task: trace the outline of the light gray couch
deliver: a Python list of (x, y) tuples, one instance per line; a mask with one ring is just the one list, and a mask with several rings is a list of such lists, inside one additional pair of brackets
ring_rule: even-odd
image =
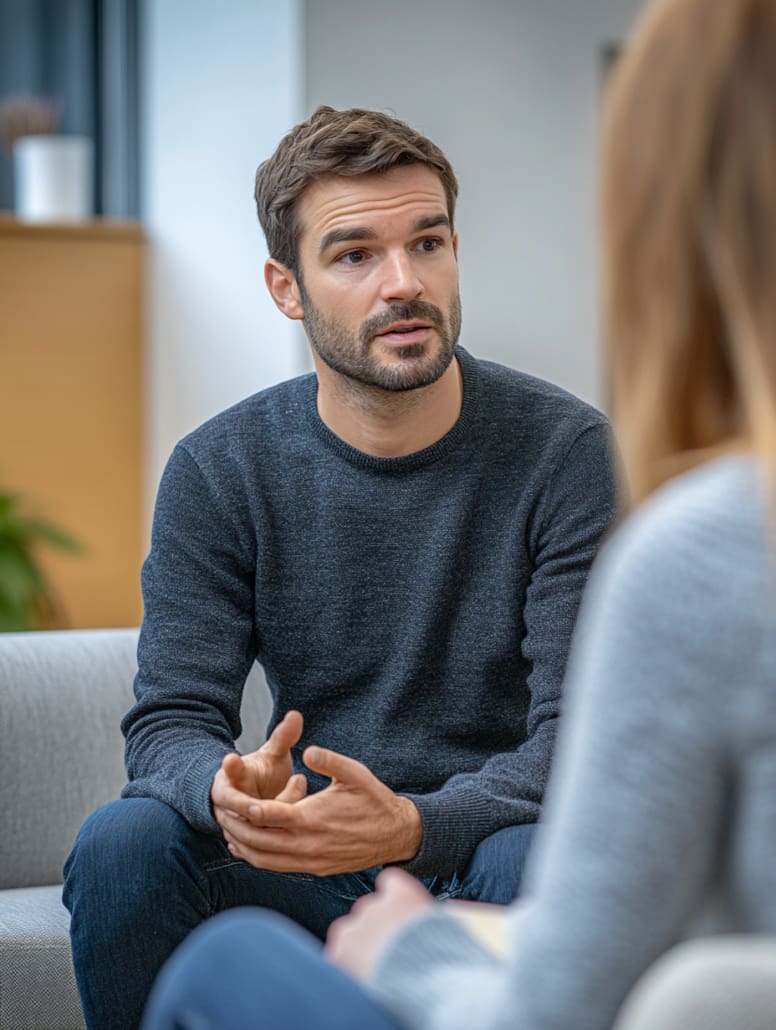
[[(62, 867), (81, 823), (98, 806), (117, 797), (125, 781), (120, 720), (133, 702), (132, 685), (136, 668), (137, 629), (0, 634), (0, 947), (0, 1030), (79, 1030), (84, 1026), (73, 976), (68, 933), (69, 916), (61, 901)], [(254, 748), (263, 738), (270, 711), (269, 695), (260, 668), (255, 665), (246, 686), (243, 707), (243, 735), (238, 745), (245, 751)]]
[(684, 942), (663, 955), (641, 979), (622, 1008), (614, 1030), (774, 1030), (776, 1026), (776, 937), (733, 935), (723, 935)]

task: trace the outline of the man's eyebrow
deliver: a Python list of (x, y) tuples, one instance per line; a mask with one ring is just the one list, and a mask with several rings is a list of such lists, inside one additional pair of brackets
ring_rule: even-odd
[(413, 226), (413, 231), (418, 232), (441, 226), (447, 227), (452, 232), (452, 228), (449, 217), (445, 214), (439, 214), (437, 215), (425, 216), (417, 220)]
[(378, 235), (376, 231), (367, 227), (346, 227), (344, 228), (331, 230), (324, 235), (320, 242), (318, 249), (318, 254), (323, 254), (328, 248), (339, 243), (375, 239)]

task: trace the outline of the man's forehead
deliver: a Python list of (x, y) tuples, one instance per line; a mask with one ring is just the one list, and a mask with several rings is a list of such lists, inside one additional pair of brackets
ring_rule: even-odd
[(369, 226), (372, 222), (379, 223), (386, 218), (405, 218), (411, 223), (426, 217), (447, 216), (447, 201), (443, 185), (435, 172), (422, 164), (396, 167), (384, 173), (372, 173), (351, 177), (331, 175), (316, 181), (305, 191), (299, 202), (300, 238), (318, 240), (331, 231), (354, 226)]

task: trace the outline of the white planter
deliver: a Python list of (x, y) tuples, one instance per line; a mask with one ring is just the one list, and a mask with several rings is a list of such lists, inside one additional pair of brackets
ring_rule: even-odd
[(76, 221), (90, 218), (93, 213), (93, 141), (86, 137), (62, 135), (21, 136), (13, 146), (15, 212), (20, 219), (33, 222), (50, 221)]

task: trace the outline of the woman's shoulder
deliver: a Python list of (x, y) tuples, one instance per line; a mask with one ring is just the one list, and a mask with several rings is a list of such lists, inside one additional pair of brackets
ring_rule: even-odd
[[(582, 681), (601, 679), (600, 691), (608, 689), (601, 668), (619, 668), (613, 687), (618, 698), (648, 698), (650, 704), (674, 705), (680, 695), (686, 707), (696, 699), (711, 721), (704, 718), (703, 726), (714, 726), (718, 709), (710, 708), (712, 698), (727, 706), (731, 685), (751, 684), (756, 690), (765, 679), (771, 684), (776, 670), (776, 554), (772, 546), (771, 518), (762, 472), (751, 458), (717, 459), (668, 483), (639, 508), (615, 531), (595, 563), (577, 627), (577, 671), (594, 668), (594, 674), (581, 676)], [(589, 693), (600, 706), (599, 686)]]
[(764, 476), (753, 457), (731, 456), (716, 459), (668, 482), (622, 524), (603, 549), (595, 570), (596, 589), (603, 590), (615, 603), (647, 605), (662, 608), (668, 613), (681, 609), (682, 622), (703, 611), (709, 617), (735, 619), (740, 615), (750, 620), (753, 609), (759, 606), (762, 617), (774, 621), (776, 610), (776, 554), (772, 549), (771, 512), (767, 503)]
[(622, 555), (648, 553), (652, 559), (661, 554), (668, 560), (697, 560), (735, 564), (744, 554), (765, 559), (769, 545), (769, 521), (771, 514), (768, 509), (764, 476), (755, 459), (749, 456), (738, 455), (715, 459), (669, 481), (630, 516), (612, 542)]

